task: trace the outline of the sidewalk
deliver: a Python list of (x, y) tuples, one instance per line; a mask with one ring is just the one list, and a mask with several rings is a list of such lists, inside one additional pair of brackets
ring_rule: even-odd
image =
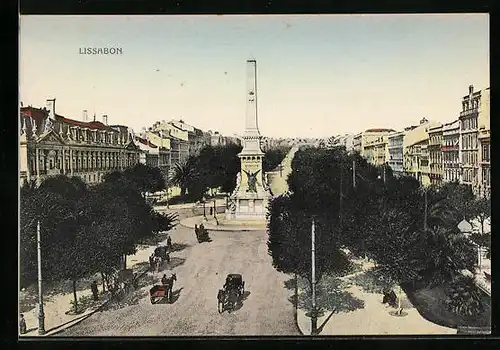
[[(45, 329), (47, 333), (43, 336), (49, 336), (59, 332), (83, 320), (102, 308), (110, 301), (109, 293), (101, 294), (102, 290), (102, 281), (98, 277), (98, 288), (100, 293), (98, 302), (92, 302), (89, 308), (81, 314), (75, 315), (68, 315), (65, 313), (73, 307), (71, 303), (74, 299), (72, 291), (68, 293), (61, 293), (50, 296), (44, 295)], [(156, 246), (147, 246), (149, 247), (138, 248), (137, 254), (127, 256), (127, 268), (132, 269), (137, 272), (139, 278), (145, 275), (149, 270), (149, 256), (154, 250)], [(29, 337), (38, 336), (38, 310), (36, 306), (35, 308), (23, 313), (26, 321), (28, 332), (19, 336), (24, 337)], [(91, 292), (89, 283), (85, 282), (86, 289), (76, 291), (78, 299), (82, 297), (91, 297)]]
[[(389, 313), (395, 309), (382, 303), (383, 294), (370, 290), (365, 284), (362, 288), (360, 281), (373, 266), (369, 263), (358, 260), (363, 265), (361, 271), (345, 277), (327, 280), (322, 280), (323, 285), (318, 287), (318, 306), (323, 306), (326, 310), (318, 319), (317, 325), (321, 335), (392, 335), (435, 334), (456, 334), (456, 329), (439, 326), (424, 319), (409, 301), (402, 291), (402, 306), (407, 315), (402, 317), (393, 316)], [(305, 315), (309, 309), (304, 301), (306, 297), (299, 283), (299, 301), (297, 309), (297, 324), (304, 335), (311, 335), (311, 318)], [(335, 280), (336, 286), (329, 285)]]

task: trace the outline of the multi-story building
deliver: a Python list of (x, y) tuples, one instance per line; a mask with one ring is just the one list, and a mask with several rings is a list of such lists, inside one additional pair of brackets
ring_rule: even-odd
[(47, 177), (57, 175), (80, 176), (85, 183), (93, 184), (102, 181), (103, 175), (109, 172), (123, 169), (133, 166), (139, 162), (139, 149), (134, 143), (128, 127), (120, 125), (107, 125), (107, 116), (103, 116), (104, 122), (96, 121), (78, 121), (55, 114), (55, 100), (51, 100), (50, 109), (45, 108), (21, 107), (20, 114), (20, 174), (21, 182), (35, 180), (39, 183)]
[(478, 193), (479, 196), (484, 196), (489, 197), (491, 193), (490, 146), (490, 88), (482, 90), (479, 109), (478, 122), (478, 143), (479, 152)]
[(363, 133), (362, 132), (355, 135), (354, 134), (353, 141), (353, 147), (354, 151), (362, 155), (364, 150), (364, 145), (363, 141), (364, 141), (363, 137)]
[(335, 145), (345, 148), (346, 152), (350, 152), (354, 150), (354, 136), (355, 135), (347, 133), (343, 135), (339, 135), (335, 137)]
[(430, 184), (429, 152), (428, 148), (429, 140), (429, 136), (428, 132), (430, 128), (440, 125), (440, 123), (430, 121), (423, 117), (418, 125), (405, 128), (405, 135), (403, 141), (403, 166), (405, 174), (416, 178), (424, 185)]
[(353, 146), (354, 150), (359, 152), (369, 162), (375, 165), (382, 165), (389, 161), (388, 142), (388, 135), (396, 130), (381, 128), (376, 128), (372, 129), (368, 129), (360, 134), (355, 135), (353, 139)]
[(478, 157), (478, 118), (479, 106), (481, 99), (481, 91), (474, 92), (473, 85), (469, 85), (469, 94), (462, 98), (462, 111), (459, 118), (460, 123), (461, 141), (461, 168), (462, 174), (461, 179), (463, 184), (471, 185), (474, 192), (476, 193), (478, 188), (478, 170), (479, 166)]
[(404, 165), (405, 173), (416, 178), (422, 185), (426, 186), (430, 184), (430, 178), (428, 143), (428, 139), (424, 139), (413, 144), (409, 145), (405, 148)]
[(429, 152), (429, 167), (430, 171), (429, 175), (431, 184), (438, 184), (442, 182), (443, 174), (442, 144), (443, 132), (443, 125), (439, 124), (428, 128), (429, 140), (428, 150)]
[(460, 163), (460, 124), (458, 120), (454, 121), (443, 125), (442, 132), (442, 148), (443, 170), (443, 180), (446, 182), (460, 181), (461, 174)]
[(399, 132), (395, 132), (388, 135), (388, 145), (389, 161), (389, 165), (393, 172), (394, 176), (400, 176), (404, 175), (403, 160), (404, 151), (403, 150), (403, 143), (405, 132), (401, 131)]
[(188, 131), (181, 129), (173, 124), (162, 121), (163, 122), (156, 122), (151, 129), (151, 131), (156, 132), (161, 132), (168, 135), (170, 139), (171, 164), (172, 166), (177, 163), (181, 163), (187, 160), (189, 156), (190, 143)]

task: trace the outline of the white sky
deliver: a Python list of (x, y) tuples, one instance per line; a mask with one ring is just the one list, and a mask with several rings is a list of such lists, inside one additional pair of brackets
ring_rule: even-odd
[[(56, 97), (56, 113), (81, 121), (83, 109), (87, 109), (90, 116), (108, 114), (110, 124), (125, 124), (137, 130), (158, 120), (178, 118), (204, 130), (217, 130), (224, 134), (242, 133), (245, 123), (246, 59), (253, 57), (257, 60), (258, 80), (259, 127), (262, 135), (273, 137), (323, 137), (346, 132), (356, 133), (370, 127), (389, 127), (399, 130), (426, 117), (432, 120), (447, 122), (457, 118), (461, 108), (461, 97), (467, 94), (469, 85), (473, 84), (476, 90), (489, 87), (489, 18), (486, 14), (460, 15), (355, 15), (279, 16), (22, 16), (20, 20), (20, 102), (42, 108), (47, 98)], [(79, 55), (79, 47), (120, 47), (124, 51), (121, 56)]]

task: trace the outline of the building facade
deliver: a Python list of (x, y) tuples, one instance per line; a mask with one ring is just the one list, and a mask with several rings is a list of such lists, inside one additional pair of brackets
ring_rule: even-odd
[[(136, 165), (139, 161), (139, 150), (133, 141), (133, 137), (126, 126), (116, 125), (107, 125), (99, 121), (85, 122), (74, 120), (55, 114), (55, 100), (53, 100), (50, 110), (30, 107), (21, 107), (20, 114), (20, 176), (21, 182), (35, 180), (39, 183), (48, 177), (57, 175), (78, 176), (85, 182), (89, 184), (94, 184), (102, 181), (104, 174)], [(107, 121), (107, 116), (103, 119)]]
[(424, 186), (427, 186), (431, 184), (430, 177), (429, 160), (428, 143), (429, 139), (425, 139), (410, 145), (405, 149), (404, 162), (404, 168), (406, 174), (415, 178)]
[(388, 143), (388, 135), (396, 130), (391, 129), (379, 128), (375, 128), (373, 129), (368, 129), (360, 134), (357, 134), (353, 139), (353, 146), (354, 150), (359, 152), (368, 162), (378, 166), (385, 164), (389, 160)]
[(353, 150), (361, 155), (362, 155), (364, 150), (363, 137), (363, 133), (359, 133), (353, 136)]
[(443, 169), (442, 148), (443, 130), (443, 126), (439, 124), (428, 129), (429, 139), (428, 152), (429, 150), (429, 166), (430, 174), (429, 172), (430, 180), (431, 184), (438, 184), (442, 182), (443, 176)]
[(388, 135), (388, 145), (389, 161), (389, 165), (393, 172), (394, 176), (400, 176), (404, 175), (403, 161), (404, 155), (403, 149), (404, 131), (399, 132), (395, 132)]
[(442, 132), (442, 148), (443, 170), (443, 181), (450, 182), (461, 181), (460, 156), (460, 124), (458, 120), (454, 121), (443, 125)]
[(460, 123), (461, 145), (461, 169), (462, 175), (461, 177), (462, 183), (472, 186), (473, 191), (476, 193), (478, 188), (479, 181), (478, 174), (479, 165), (478, 130), (478, 118), (479, 106), (481, 98), (481, 91), (474, 92), (474, 88), (471, 84), (469, 87), (469, 95), (462, 97), (462, 110), (459, 119)]
[(478, 196), (490, 197), (491, 193), (491, 174), (490, 151), (490, 88), (482, 90), (479, 108), (478, 123), (478, 143), (479, 153), (478, 192)]

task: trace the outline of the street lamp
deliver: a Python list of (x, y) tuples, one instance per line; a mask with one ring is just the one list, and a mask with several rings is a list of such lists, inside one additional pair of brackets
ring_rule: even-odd
[(311, 321), (311, 335), (317, 335), (317, 316), (318, 316), (316, 304), (316, 287), (315, 264), (315, 226), (314, 217), (313, 217), (311, 229), (311, 280), (312, 298)]
[(41, 246), (40, 225), (40, 221), (37, 221), (37, 247), (38, 269), (38, 292), (39, 296), (38, 311), (38, 335), (45, 335), (44, 318), (43, 296), (42, 281), (41, 255)]
[(207, 219), (206, 214), (206, 210), (205, 205), (206, 199), (204, 195), (202, 199), (203, 207), (203, 216), (206, 221)]

